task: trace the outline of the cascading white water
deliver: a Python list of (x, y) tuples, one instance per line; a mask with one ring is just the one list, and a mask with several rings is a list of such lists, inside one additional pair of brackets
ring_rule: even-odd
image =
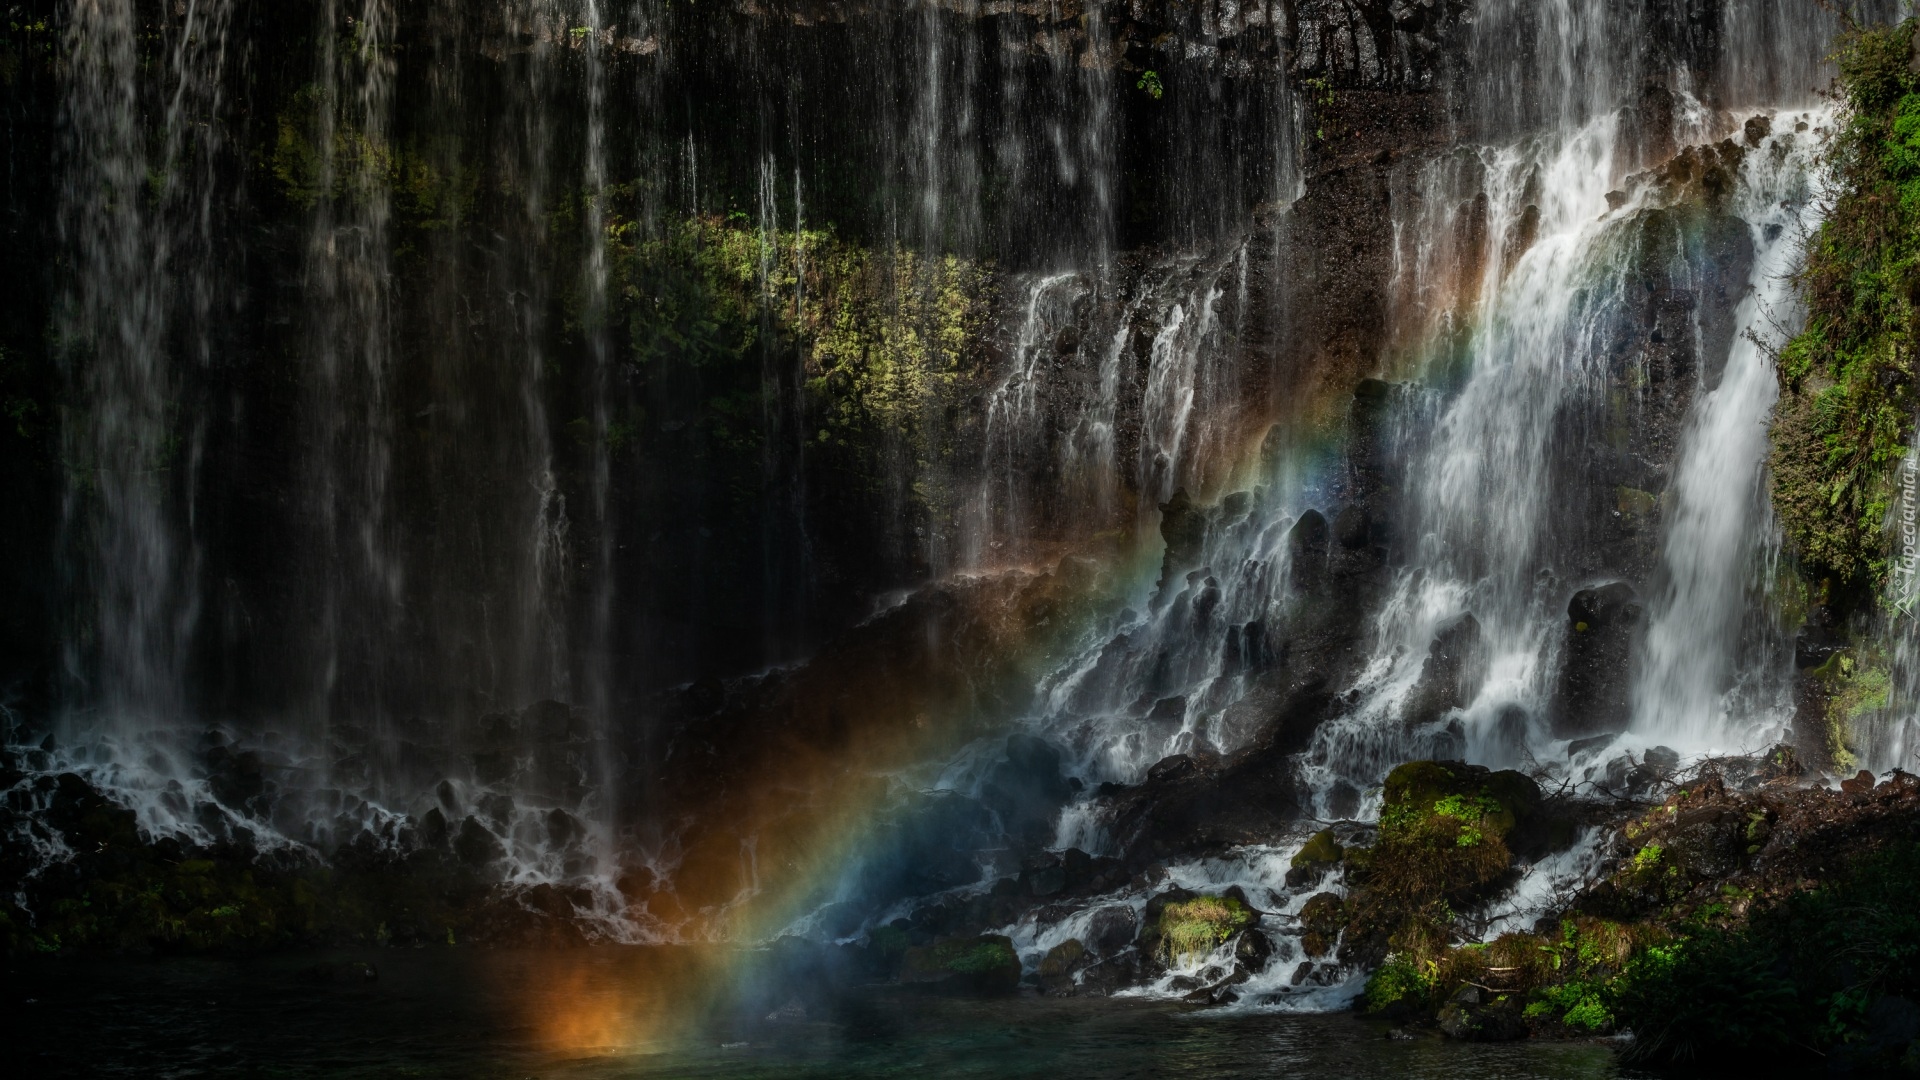
[[(67, 30), (71, 167), (61, 190), (61, 234), (75, 261), (61, 326), (73, 381), (86, 408), (66, 431), (66, 453), (74, 466), (64, 526), (72, 546), (84, 554), (77, 572), (89, 595), (74, 617), (63, 658), (69, 671), (88, 680), (76, 689), (63, 722), (65, 744), (85, 747), (66, 763), (106, 786), (124, 785), (149, 824), (205, 833), (165, 795), (190, 777), (165, 739), (186, 708), (185, 669), (191, 637), (201, 615), (193, 497), (201, 451), (199, 430), (181, 393), (183, 365), (210, 363), (210, 322), (222, 305), (221, 270), (210, 248), (221, 194), (212, 172), (227, 104), (222, 91), (233, 6), (224, 0), (195, 0), (156, 26), (163, 42), (157, 82), (148, 82), (136, 38), (148, 32), (131, 0), (76, 3)], [(169, 339), (186, 341), (182, 356), (171, 351)]]
[[(1562, 529), (1567, 467), (1612, 438), (1599, 418), (1619, 413), (1619, 327), (1644, 293), (1667, 286), (1734, 306), (1725, 317), (1696, 308), (1687, 332), (1699, 360), (1684, 394), (1670, 481), (1659, 498), (1648, 629), (1634, 665), (1631, 727), (1620, 747), (1669, 744), (1689, 753), (1760, 749), (1781, 735), (1790, 647), (1767, 589), (1778, 544), (1762, 488), (1766, 416), (1776, 390), (1770, 355), (1796, 318), (1792, 272), (1819, 217), (1818, 158), (1830, 112), (1777, 110), (1806, 100), (1795, 82), (1820, 70), (1808, 62), (1760, 79), (1763, 57), (1805, 45), (1826, 19), (1762, 1), (1731, 5), (1722, 87), (1675, 78), (1669, 98), (1639, 99), (1646, 59), (1632, 52), (1637, 17), (1604, 4), (1494, 4), (1481, 14), (1475, 108), (1484, 130), (1512, 141), (1454, 152), (1423, 169), (1396, 224), (1399, 309), (1395, 354), (1416, 356), (1428, 385), (1401, 391), (1391, 445), (1407, 467), (1397, 567), (1352, 707), (1320, 728), (1302, 764), (1318, 816), (1329, 816), (1326, 794), (1342, 778), (1366, 789), (1399, 762), (1430, 755), (1562, 771), (1566, 745), (1548, 725), (1569, 595), (1596, 582), (1594, 563)], [(1249, 688), (1221, 668), (1219, 626), (1284, 616), (1287, 528), (1319, 493), (1296, 478), (1210, 512), (1200, 571), (1142, 592), (1140, 608), (1095, 631), (1074, 658), (1043, 680), (1029, 728), (1066, 749), (1069, 774), (1136, 783), (1161, 756), (1241, 745), (1213, 722)], [(1737, 155), (1723, 212), (1751, 239), (1752, 265), (1722, 302), (1710, 297), (1714, 268), (1678, 209), (1699, 193), (1648, 173), (1676, 149), (1745, 131), (1744, 146), (1704, 153)], [(1438, 635), (1470, 614), (1476, 657), (1462, 703), (1423, 719), (1403, 714)], [(1506, 911), (1489, 915), (1487, 933), (1522, 925), (1594, 856), (1597, 834), (1528, 876)], [(1267, 888), (1278, 911), (1291, 902), (1272, 886), (1297, 845), (1246, 856), (1236, 873), (1172, 865), (1162, 886)], [(1008, 927), (1031, 964), (1052, 945), (1083, 932), (1090, 908), (1067, 919)], [(1102, 849), (1095, 802), (1077, 802), (1063, 814), (1055, 845)], [(966, 791), (998, 749), (980, 746), (954, 763), (941, 782)], [(1192, 606), (1203, 594), (1222, 616), (1211, 626), (1193, 620)], [(1511, 32), (1532, 52), (1516, 66), (1501, 36)], [(1161, 390), (1162, 416), (1178, 427), (1178, 400)], [(1163, 321), (1163, 336), (1180, 334), (1185, 311)], [(1134, 890), (1107, 899), (1138, 906), (1148, 894)], [(1630, 364), (1626, 384), (1644, 389), (1647, 376)], [(1718, 317), (1731, 324), (1726, 341), (1707, 325)]]
[(1766, 615), (1767, 594), (1779, 547), (1761, 467), (1767, 452), (1766, 419), (1779, 391), (1772, 357), (1802, 317), (1792, 277), (1826, 202), (1816, 189), (1819, 152), (1833, 119), (1830, 110), (1774, 115), (1774, 132), (1745, 156), (1733, 210), (1750, 228), (1756, 254), (1749, 288), (1733, 317), (1738, 330), (1718, 386), (1699, 400), (1687, 427), (1670, 490), (1673, 505), (1662, 544), (1663, 560), (1651, 607), (1632, 730), (1643, 739), (1699, 754), (1717, 751), (1757, 752), (1783, 737), (1792, 718), (1790, 629)]

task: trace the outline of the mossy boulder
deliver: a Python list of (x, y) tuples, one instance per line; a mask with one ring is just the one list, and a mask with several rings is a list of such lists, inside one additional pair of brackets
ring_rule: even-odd
[(1192, 895), (1166, 904), (1158, 913), (1152, 924), (1153, 954), (1169, 964), (1185, 963), (1206, 955), (1238, 934), (1256, 924), (1259, 916), (1241, 897), (1234, 895)]
[(1051, 948), (1042, 960), (1037, 972), (1041, 989), (1048, 994), (1065, 994), (1073, 992), (1074, 976), (1092, 964), (1095, 958), (1082, 942), (1077, 939), (1069, 939)]
[(1286, 882), (1289, 888), (1302, 889), (1318, 885), (1344, 858), (1345, 850), (1335, 839), (1331, 830), (1323, 830), (1314, 835), (1291, 860)]
[(1355, 887), (1347, 902), (1346, 951), (1358, 950), (1352, 959), (1375, 960), (1393, 950), (1419, 961), (1441, 952), (1452, 935), (1453, 914), (1482, 901), (1509, 878), (1514, 858), (1510, 841), (1534, 849), (1553, 846), (1538, 835), (1548, 817), (1538, 785), (1517, 771), (1496, 772), (1457, 762), (1412, 762), (1396, 768), (1386, 780), (1379, 838), (1373, 848), (1348, 852), (1348, 881)]
[(986, 995), (1012, 993), (1018, 986), (1021, 975), (1021, 964), (1010, 939), (1001, 935), (983, 935), (976, 938), (945, 938), (926, 946), (909, 948), (903, 953), (899, 978), (901, 983), (925, 986), (953, 992)]

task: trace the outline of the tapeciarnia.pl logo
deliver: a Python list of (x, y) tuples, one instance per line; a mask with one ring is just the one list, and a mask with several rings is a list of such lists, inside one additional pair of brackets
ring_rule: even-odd
[(1920, 527), (1916, 521), (1916, 488), (1920, 486), (1920, 457), (1910, 453), (1903, 461), (1901, 479), (1898, 524), (1899, 543), (1897, 547), (1894, 577), (1896, 583), (1895, 606), (1903, 615), (1913, 616), (1916, 599), (1916, 570), (1920, 560)]

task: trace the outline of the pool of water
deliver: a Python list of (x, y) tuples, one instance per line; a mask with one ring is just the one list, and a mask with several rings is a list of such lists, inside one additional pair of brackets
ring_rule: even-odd
[(1487, 1080), (1597, 1080), (1638, 1075), (1619, 1068), (1609, 1047), (1596, 1042), (1471, 1046), (1429, 1037), (1392, 1038), (1387, 1026), (1350, 1015), (1227, 1014), (1138, 999), (950, 999), (875, 987), (794, 997), (762, 1014), (765, 1002), (743, 1007), (722, 966), (651, 950), (536, 952), (435, 949), (252, 959), (33, 960), (10, 963), (4, 993), (7, 1058), (23, 1068), (15, 1076), (546, 1078), (734, 1078), (1028, 1077), (1055, 1080), (1178, 1076), (1464, 1078)]

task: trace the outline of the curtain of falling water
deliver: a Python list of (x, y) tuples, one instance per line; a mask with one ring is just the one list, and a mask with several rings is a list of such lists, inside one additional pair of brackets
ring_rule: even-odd
[[(183, 399), (182, 366), (209, 362), (209, 324), (226, 294), (212, 239), (219, 199), (213, 168), (227, 105), (221, 90), (232, 5), (224, 0), (200, 0), (177, 7), (159, 26), (158, 63), (143, 63), (140, 38), (147, 32), (132, 0), (84, 0), (73, 6), (68, 26), (67, 171), (61, 189), (60, 229), (74, 264), (60, 323), (71, 379), (86, 410), (65, 430), (65, 451), (71, 467), (64, 525), (69, 549), (85, 553), (78, 577), (86, 594), (66, 643), (65, 660), (74, 685), (68, 713), (69, 738), (119, 747), (94, 763), (119, 773), (119, 754), (168, 762), (159, 772), (177, 772), (167, 747), (148, 738), (185, 718), (185, 668), (199, 614), (194, 498), (201, 441), (192, 401)], [(137, 781), (143, 789), (170, 779), (162, 774)]]
[[(390, 179), (394, 11), (389, 0), (327, 0), (319, 8), (315, 88), (309, 99), (314, 145), (319, 155), (305, 279), (312, 387), (308, 400), (310, 475), (317, 523), (315, 559), (324, 570), (317, 646), (312, 653), (317, 691), (312, 699), (322, 739), (338, 719), (351, 723), (376, 755), (375, 767), (389, 767), (399, 731), (383, 692), (389, 684), (398, 611), (406, 584), (389, 517), (393, 437), (390, 283), (392, 193)], [(378, 782), (384, 776), (341, 777), (358, 784)]]

